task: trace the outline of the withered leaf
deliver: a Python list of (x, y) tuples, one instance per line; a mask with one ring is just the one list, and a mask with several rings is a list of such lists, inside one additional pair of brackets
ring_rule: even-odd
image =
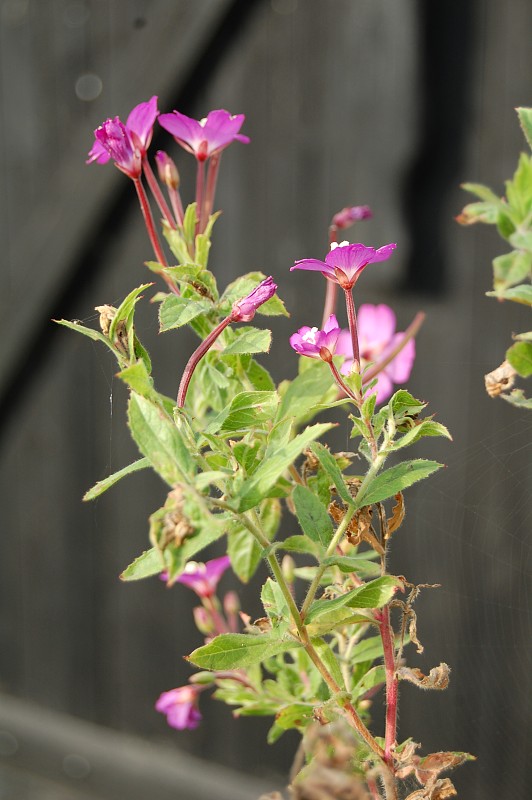
[(394, 497), (396, 503), (392, 509), (392, 516), (387, 519), (387, 523), (385, 535), (385, 539), (389, 538), (393, 532), (397, 530), (401, 525), (405, 516), (405, 508), (403, 494), (399, 491)]
[(500, 366), (491, 372), (485, 375), (485, 385), (486, 391), (490, 397), (497, 397), (504, 391), (511, 389), (515, 381), (516, 371), (506, 359)]
[(409, 794), (406, 800), (446, 800), (457, 795), (457, 792), (454, 786), (448, 778), (439, 780), (430, 787), (426, 787)]
[(416, 668), (401, 667), (396, 671), (399, 679), (408, 681), (423, 689), (429, 689), (442, 690), (448, 687), (449, 681), (450, 669), (447, 664), (442, 662), (438, 667), (431, 669), (428, 677), (420, 670)]

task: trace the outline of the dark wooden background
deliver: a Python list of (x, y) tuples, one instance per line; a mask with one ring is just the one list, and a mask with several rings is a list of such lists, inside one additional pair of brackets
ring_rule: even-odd
[[(147, 516), (163, 502), (164, 489), (155, 477), (137, 474), (88, 507), (79, 500), (92, 483), (136, 457), (125, 427), (125, 389), (113, 377), (114, 365), (100, 347), (50, 324), (51, 317), (79, 318), (96, 325), (95, 305), (115, 302), (148, 278), (142, 263), (151, 256), (130, 182), (113, 167), (84, 166), (92, 129), (108, 116), (126, 116), (133, 105), (158, 93), (162, 110), (177, 108), (198, 118), (219, 106), (245, 115), (250, 146), (235, 145), (224, 155), (218, 199), (224, 214), (216, 232), (211, 264), (223, 284), (250, 268), (272, 273), (293, 317), (276, 324), (270, 366), (277, 380), (295, 371), (296, 359), (286, 346), (289, 333), (320, 318), (322, 284), (318, 277), (289, 274), (294, 259), (325, 254), (328, 220), (346, 204), (369, 203), (376, 216), (350, 236), (375, 246), (397, 240), (394, 258), (364, 274), (358, 301), (392, 303), (403, 329), (419, 307), (428, 313), (410, 386), (453, 431), (454, 443), (422, 444), (417, 454), (444, 460), (449, 468), (410, 494), (407, 524), (394, 546), (392, 567), (412, 580), (444, 584), (419, 600), (420, 632), (427, 650), (418, 665), (429, 668), (444, 659), (453, 666), (452, 686), (444, 696), (404, 690), (400, 732), (433, 749), (465, 749), (480, 757), (456, 776), (461, 795), (471, 800), (525, 798), (530, 781), (530, 417), (484, 393), (483, 374), (499, 364), (512, 331), (528, 329), (525, 311), (489, 300), (491, 258), (505, 249), (490, 229), (461, 230), (452, 219), (467, 199), (457, 187), (461, 179), (478, 180), (501, 189), (524, 145), (512, 108), (532, 103), (532, 6), (526, 0), (425, 2), (406, 0), (3, 0), (0, 6), (0, 229), (2, 261), (0, 391), (1, 408), (0, 673), (0, 791), (1, 800), (211, 797), (215, 785), (223, 798), (255, 797), (261, 789), (225, 773), (211, 773), (184, 752), (263, 778), (271, 788), (291, 763), (294, 738), (266, 747), (263, 721), (232, 722), (227, 708), (203, 702), (206, 723), (193, 734), (175, 734), (152, 708), (158, 693), (186, 681), (189, 671), (180, 655), (199, 641), (190, 619), (192, 598), (182, 586), (168, 592), (158, 580), (123, 586), (116, 576), (147, 544)], [(152, 351), (159, 388), (173, 395), (193, 341), (186, 333), (158, 336), (152, 308), (144, 302), (139, 317), (143, 338)], [(191, 200), (192, 160), (176, 150), (187, 200)], [(254, 613), (253, 593), (243, 590), (243, 603)], [(347, 426), (342, 426), (335, 444), (347, 446)]]

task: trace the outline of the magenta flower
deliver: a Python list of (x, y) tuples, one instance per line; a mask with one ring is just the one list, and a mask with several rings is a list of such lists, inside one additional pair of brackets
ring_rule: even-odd
[(217, 585), (223, 574), (230, 565), (230, 560), (228, 556), (223, 556), (204, 563), (188, 562), (183, 573), (177, 578), (177, 582), (184, 584), (190, 588), (201, 598), (212, 597), (215, 593)]
[(166, 153), (166, 152), (158, 150), (155, 155), (159, 178), (163, 184), (171, 188), (175, 189), (179, 188), (180, 182), (178, 170), (172, 158)]
[(204, 119), (197, 121), (177, 111), (167, 114), (162, 114), (159, 118), (159, 122), (163, 128), (171, 133), (179, 144), (186, 150), (194, 155), (198, 161), (203, 161), (220, 152), (235, 140), (245, 143), (249, 143), (249, 138), (238, 133), (246, 117), (242, 114), (232, 116), (227, 110), (220, 109), (211, 111)]
[(389, 258), (396, 246), (393, 242), (376, 250), (359, 243), (353, 244), (342, 242), (341, 244), (331, 243), (331, 249), (323, 261), (315, 259), (305, 259), (297, 261), (290, 270), (301, 269), (321, 272), (326, 277), (339, 284), (342, 288), (347, 290), (352, 288), (362, 271), (368, 264), (383, 261)]
[[(386, 359), (403, 338), (404, 333), (395, 333), (396, 317), (392, 309), (384, 304), (378, 305), (362, 304), (358, 312), (358, 333), (362, 365), (373, 362), (377, 365)], [(415, 341), (412, 337), (401, 351), (376, 375), (377, 384), (371, 391), (376, 394), (378, 403), (384, 402), (391, 396), (394, 384), (404, 384), (409, 378), (415, 357)], [(339, 371), (344, 374), (349, 374), (353, 361), (351, 338), (349, 331), (343, 329), (337, 343), (337, 353), (348, 356)]]
[(134, 179), (140, 176), (142, 169), (142, 160), (146, 155), (152, 136), (154, 123), (158, 115), (157, 104), (157, 96), (153, 96), (149, 101), (139, 104), (130, 112), (125, 125), (120, 121), (119, 117), (108, 119), (94, 131), (95, 141), (88, 155), (87, 163), (95, 163), (104, 164), (113, 158), (117, 167)]
[(278, 286), (273, 282), (271, 275), (260, 283), (249, 295), (233, 304), (231, 317), (233, 322), (248, 322), (252, 320), (258, 308), (274, 296)]
[(302, 327), (294, 334), (290, 338), (290, 343), (294, 350), (301, 355), (313, 358), (320, 358), (329, 362), (335, 353), (338, 340), (342, 332), (339, 326), (335, 315), (331, 314), (322, 331), (315, 327), (311, 328), (307, 326)]
[(332, 217), (332, 226), (340, 230), (349, 227), (355, 222), (372, 218), (373, 215), (369, 206), (365, 205), (361, 206), (346, 207)]
[(197, 728), (202, 718), (202, 716), (197, 707), (198, 697), (201, 690), (193, 686), (187, 685), (162, 693), (156, 702), (155, 707), (157, 711), (166, 715), (168, 724), (172, 727), (181, 730), (189, 729), (190, 730)]

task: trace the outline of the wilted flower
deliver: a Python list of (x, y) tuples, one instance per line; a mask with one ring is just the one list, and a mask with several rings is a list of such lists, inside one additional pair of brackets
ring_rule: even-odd
[(170, 690), (162, 693), (156, 702), (155, 707), (157, 711), (166, 715), (168, 724), (172, 727), (181, 730), (197, 728), (202, 718), (202, 716), (197, 707), (198, 697), (201, 689), (191, 685), (187, 685)]
[(138, 179), (142, 170), (142, 160), (146, 153), (152, 138), (153, 126), (158, 115), (157, 104), (157, 96), (153, 96), (149, 101), (139, 104), (130, 112), (125, 125), (120, 121), (119, 117), (108, 119), (94, 131), (95, 141), (89, 153), (88, 163), (96, 162), (100, 164), (107, 163), (110, 159), (114, 160), (118, 168), (130, 177)]
[(361, 206), (346, 207), (332, 217), (332, 226), (340, 230), (349, 227), (355, 222), (372, 218), (373, 215), (369, 206), (365, 205)]
[(203, 161), (220, 152), (235, 140), (245, 143), (249, 143), (249, 137), (238, 133), (246, 117), (242, 114), (232, 115), (224, 109), (210, 111), (206, 118), (198, 121), (177, 111), (159, 116), (159, 122), (163, 128), (170, 132), (181, 146), (196, 157), (198, 161)]
[[(395, 333), (396, 317), (392, 309), (384, 304), (378, 305), (362, 304), (358, 311), (358, 333), (361, 359), (362, 364), (370, 362), (379, 363), (386, 359), (403, 338), (404, 333)], [(377, 383), (372, 392), (377, 394), (377, 402), (383, 402), (391, 396), (394, 384), (402, 384), (408, 380), (415, 358), (415, 341), (412, 337), (406, 344), (402, 350), (376, 375)], [(343, 374), (349, 374), (353, 361), (351, 338), (349, 331), (343, 330), (340, 335), (337, 344), (337, 353), (348, 356), (340, 369)]]
[(181, 583), (189, 587), (201, 598), (212, 597), (215, 593), (217, 585), (223, 574), (230, 565), (230, 560), (228, 556), (223, 556), (204, 563), (188, 562), (183, 573), (177, 578), (177, 582)]
[(272, 276), (265, 279), (246, 297), (234, 303), (232, 309), (232, 321), (247, 322), (252, 320), (258, 307), (259, 307), (273, 297), (277, 289), (277, 285), (273, 281)]
[(320, 358), (328, 362), (335, 353), (337, 344), (339, 337), (342, 332), (339, 326), (335, 315), (331, 314), (322, 331), (315, 327), (304, 326), (290, 337), (290, 343), (294, 350), (301, 355), (313, 358)]
[(301, 269), (321, 272), (326, 277), (337, 283), (344, 289), (350, 289), (354, 285), (363, 269), (370, 263), (379, 262), (388, 259), (396, 247), (395, 243), (388, 244), (376, 250), (359, 243), (350, 244), (346, 241), (340, 244), (332, 243), (331, 248), (324, 261), (316, 259), (305, 259), (297, 261), (290, 270)]

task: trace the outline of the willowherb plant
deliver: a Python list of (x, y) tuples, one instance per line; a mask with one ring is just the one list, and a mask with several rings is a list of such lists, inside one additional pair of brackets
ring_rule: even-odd
[[(521, 153), (514, 177), (505, 183), (506, 197), (499, 197), (489, 188), (481, 184), (465, 183), (462, 187), (479, 198), (479, 202), (468, 204), (456, 218), (460, 224), (469, 225), (479, 222), (496, 226), (499, 234), (514, 249), (493, 259), (493, 291), (486, 292), (488, 296), (496, 298), (500, 301), (509, 301), (532, 307), (532, 156)], [(522, 408), (532, 409), (532, 399), (525, 396), (522, 389), (513, 387), (517, 377), (528, 378), (532, 373), (532, 331), (513, 335), (514, 343), (507, 349), (504, 362), (485, 376), (486, 390), (491, 397), (501, 397), (513, 405)], [(532, 149), (532, 108), (516, 108), (522, 129), (528, 144)]]
[[(118, 307), (99, 305), (101, 332), (62, 319), (60, 323), (104, 343), (118, 360), (120, 378), (129, 388), (128, 423), (142, 458), (96, 484), (84, 498), (94, 499), (128, 473), (153, 468), (169, 489), (163, 506), (150, 516), (150, 547), (122, 572), (126, 581), (158, 575), (169, 585), (184, 584), (200, 598), (193, 618), (206, 641), (186, 658), (201, 670), (185, 685), (162, 693), (155, 706), (176, 729), (195, 728), (200, 722), (199, 697), (206, 690), (235, 709), (235, 716), (271, 715), (274, 719), (268, 738), (273, 743), (289, 728), (303, 735), (290, 790), (293, 797), (349, 797), (421, 800), (444, 800), (457, 792), (443, 772), (472, 757), (465, 753), (443, 752), (422, 756), (412, 739), (397, 741), (398, 688), (405, 679), (423, 689), (445, 689), (450, 669), (442, 663), (426, 675), (405, 662), (405, 647), (410, 643), (422, 651), (416, 632), (415, 600), (423, 587), (387, 571), (389, 539), (397, 534), (405, 514), (404, 490), (442, 466), (428, 459), (403, 459), (404, 449), (427, 436), (451, 437), (443, 425), (424, 415), (425, 405), (403, 388), (393, 393), (393, 385), (407, 381), (415, 357), (414, 338), (424, 318), (419, 313), (405, 332), (396, 333), (394, 312), (385, 305), (355, 307), (354, 290), (365, 268), (392, 257), (396, 244), (376, 248), (336, 241), (338, 232), (371, 215), (367, 206), (345, 208), (334, 216), (329, 230), (330, 251), (323, 260), (305, 258), (292, 265), (303, 282), (326, 281), (322, 327), (302, 327), (289, 341), (300, 357), (298, 377), (276, 387), (268, 371), (254, 357), (270, 349), (271, 331), (250, 325), (256, 315), (287, 315), (273, 279), (255, 271), (239, 278), (221, 291), (208, 265), (216, 184), (223, 149), (234, 141), (249, 142), (240, 130), (245, 118), (218, 109), (199, 122), (176, 112), (161, 115), (158, 120), (197, 161), (196, 200), (183, 210), (177, 168), (167, 153), (156, 153), (158, 180), (150, 167), (147, 152), (157, 115), (157, 97), (134, 108), (125, 125), (117, 118), (98, 127), (88, 161), (113, 161), (134, 183), (156, 260), (147, 266), (164, 281), (167, 291), (158, 293), (160, 330), (166, 333), (188, 324), (200, 340), (185, 368), (174, 401), (155, 390), (149, 357), (134, 328), (135, 306), (151, 283), (135, 288)], [(270, 572), (260, 591), (265, 616), (255, 620), (241, 610), (235, 590), (218, 599), (217, 584), (229, 566), (246, 583), (264, 560)], [(355, 452), (334, 453), (320, 440), (335, 424), (312, 421), (319, 412), (332, 410), (350, 419)], [(169, 266), (156, 229), (142, 178), (146, 181), (163, 217), (163, 232), (173, 258)], [(368, 710), (379, 696), (385, 707), (385, 727), (380, 734), (372, 730)], [(226, 544), (227, 554), (200, 564), (192, 559), (214, 542)], [(337, 293), (344, 294), (348, 327), (343, 331), (336, 317)], [(280, 535), (283, 510), (287, 517)]]

